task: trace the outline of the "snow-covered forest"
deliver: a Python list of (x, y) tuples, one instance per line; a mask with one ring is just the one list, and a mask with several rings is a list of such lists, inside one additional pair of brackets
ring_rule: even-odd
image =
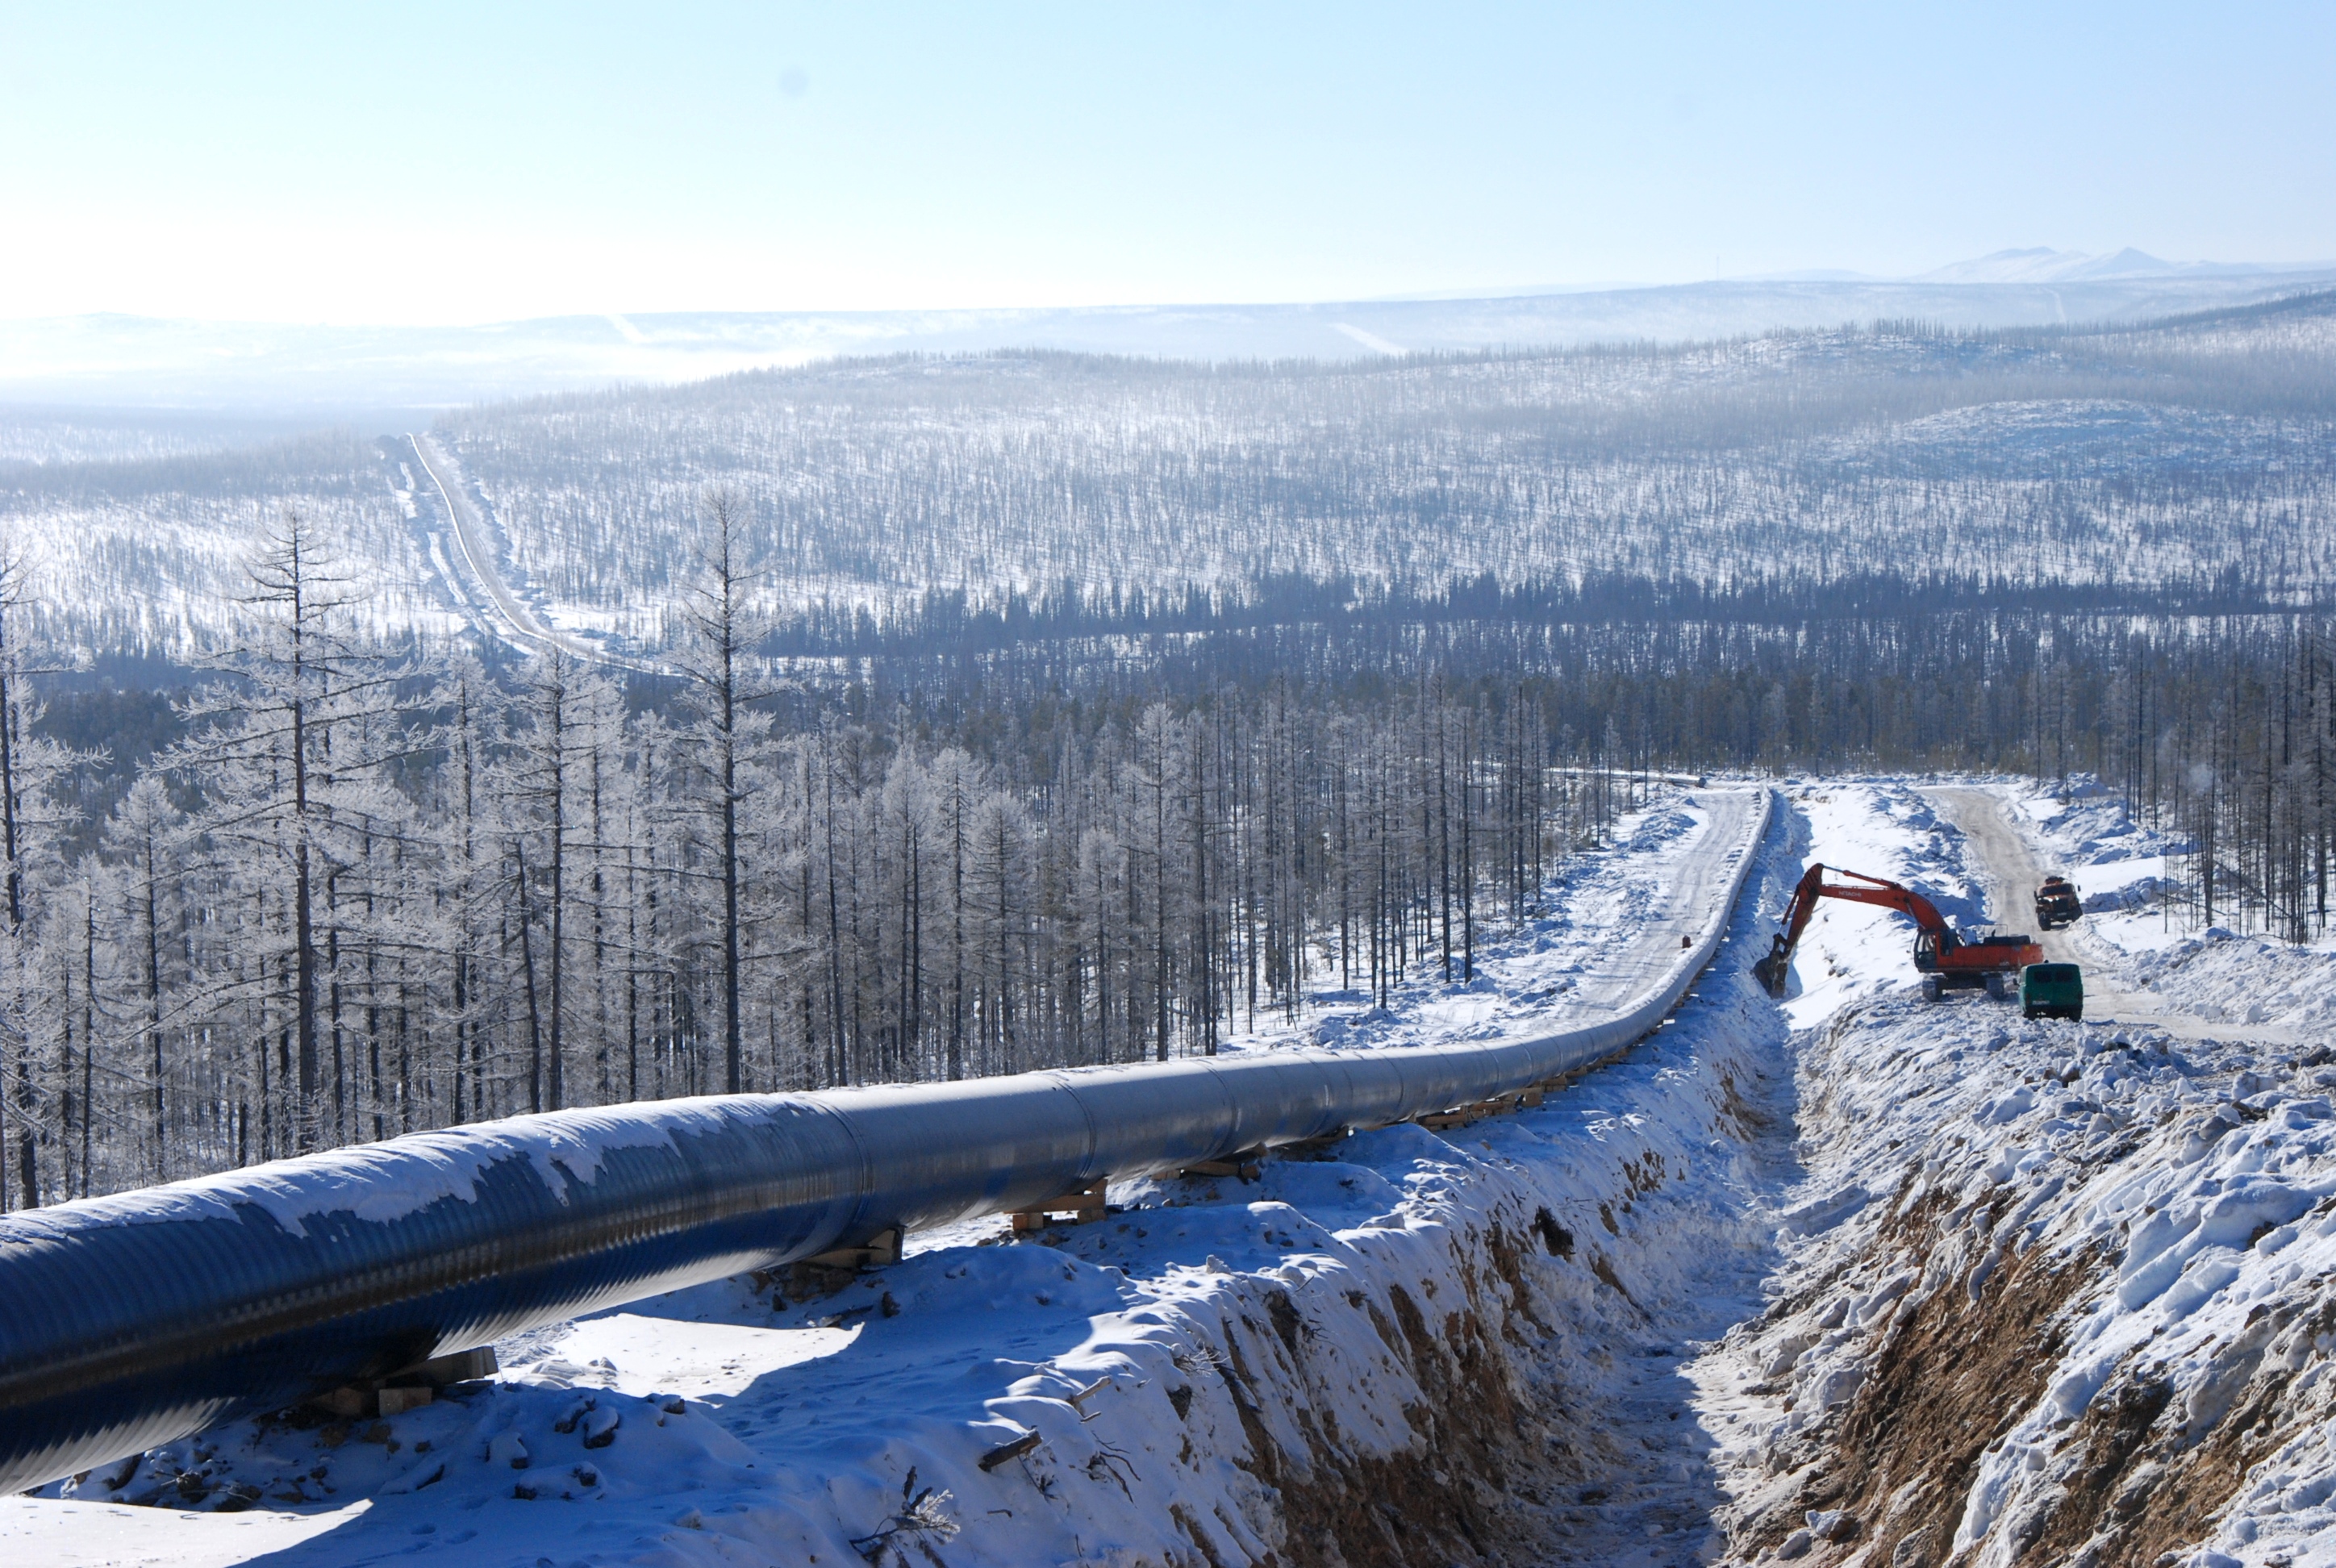
[(1918, 573), (2039, 583), (2165, 581), (2213, 577), (2232, 566), (2284, 593), (2311, 592), (2330, 579), (2327, 355), (2336, 340), (2336, 301), (2133, 334), (1944, 334), (1903, 326), (1715, 345), (1426, 359), (1383, 366), (1179, 366), (1035, 357), (890, 361), (506, 406), (449, 418), (440, 430), (504, 520), (516, 561), (557, 609), (653, 644), (676, 538), (703, 487), (718, 482), (750, 497), (778, 572), (767, 590), (777, 611), (900, 608), (930, 589), (1038, 598), (1063, 589), (1171, 594), (1293, 575), (1379, 589), (1490, 575), (1504, 584), (1571, 580), (1598, 571), (1723, 586), (1787, 574), (1827, 580), (1887, 561)]
[[(1347, 596), (1434, 591), (1487, 574), (1507, 588), (1612, 573), (1709, 588), (1893, 570), (1913, 578), (2153, 588), (2237, 576), (2288, 603), (2328, 586), (2336, 295), (2320, 294), (2140, 327), (1947, 331), (1905, 323), (1708, 344), (1416, 357), (1365, 364), (1197, 364), (1033, 355), (868, 360), (490, 406), (443, 415), (436, 429), (500, 533), (504, 569), (560, 626), (652, 649), (676, 636), (671, 598), (702, 492), (718, 484), (744, 502), (752, 550), (773, 569), (754, 590), (757, 610), (782, 622), (896, 621), (938, 592), (985, 608), (1077, 598), (1092, 606), (1238, 596), (1288, 576), (1341, 585)], [(201, 452), (180, 420), (151, 432), (147, 455), (130, 455), (130, 434), (47, 418), (17, 428), (0, 450), (56, 461), (0, 463), (0, 516), (50, 580), (38, 624), (59, 645), (186, 656), (240, 635), (240, 559), (254, 526), (287, 502), (340, 517), (371, 574), (365, 618), (384, 631), (451, 629), (465, 614), (439, 501), (406, 441), (323, 436)]]
[(625, 666), (484, 636), (414, 446), (348, 436), (12, 470), (0, 760), (10, 959), (0, 1014), (6, 1203), (35, 1203), (514, 1111), (707, 1091), (818, 1086), (1186, 1054), (1428, 974), (1466, 984), (1481, 931), (1530, 910), (1552, 870), (1666, 770), (1922, 767), (2096, 776), (2176, 845), (2160, 888), (2179, 919), (2308, 937), (2325, 930), (2336, 820), (2336, 632), (2329, 617), (2332, 302), (2322, 297), (2135, 331), (1942, 334), (1906, 326), (1688, 348), (1222, 368), (1018, 356), (873, 362), (469, 412), (438, 428), (501, 539), (503, 571), (552, 626), (626, 651)]
[(1552, 774), (1546, 713), (1522, 689), (1497, 702), (1431, 676), (1389, 700), (1325, 715), (1290, 683), (1205, 705), (1118, 702), (984, 710), (950, 727), (907, 707), (776, 724), (737, 609), (746, 575), (716, 552), (682, 599), (681, 677), (653, 695), (556, 652), (492, 674), (465, 653), (417, 658), (348, 631), (352, 577), (320, 530), (289, 513), (251, 562), (253, 635), (175, 715), (175, 731), (98, 818), (72, 815), (73, 780), (102, 759), (56, 740), (22, 677), (6, 696), (21, 742), (0, 758), (12, 844), (8, 1191), (18, 1203), (107, 1189), (466, 1119), (667, 1095), (935, 1077), (1206, 1051), (1321, 988), (1382, 991), (1422, 963), (1466, 980), (1478, 923), (1531, 901), (1551, 853), (1596, 836), (1627, 780)]

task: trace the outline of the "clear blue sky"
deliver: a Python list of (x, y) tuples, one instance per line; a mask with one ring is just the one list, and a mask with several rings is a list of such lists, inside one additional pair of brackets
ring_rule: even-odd
[(834, 308), (1316, 298), (1609, 279), (1666, 281), (1827, 267), (1899, 275), (2008, 246), (2145, 249), (2175, 259), (2308, 260), (2336, 257), (2336, 5), (694, 5), (0, 4), (0, 317), (100, 311), (285, 320), (467, 322), (572, 311)]

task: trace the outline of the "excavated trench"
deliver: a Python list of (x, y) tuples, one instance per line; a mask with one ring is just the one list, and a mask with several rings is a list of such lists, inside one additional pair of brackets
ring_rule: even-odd
[[(1450, 1135), (1472, 1165), (1445, 1231), (1413, 1226), (1400, 1246), (1409, 1264), (1394, 1281), (1348, 1293), (1345, 1304), (1366, 1314), (1387, 1362), (1366, 1376), (1403, 1385), (1403, 1432), (1367, 1444), (1327, 1416), (1357, 1372), (1352, 1358), (1319, 1355), (1309, 1327), (1321, 1309), (1303, 1290), (1263, 1295), (1227, 1319), (1219, 1373), (1241, 1414), (1240, 1465), (1269, 1487), (1280, 1529), (1274, 1562), (1427, 1568), (1459, 1563), (1696, 1563), (1726, 1558), (1728, 1495), (1699, 1415), (1692, 1366), (1736, 1324), (1764, 1309), (1763, 1285), (1777, 1267), (1773, 1210), (1802, 1173), (1794, 1150), (1796, 1087), (1781, 1018), (1747, 978), (1715, 971), (1658, 1044), (1581, 1081), (1535, 1112)], [(1220, 1532), (1181, 1516), (1199, 1563), (1237, 1562)]]
[[(1272, 1489), (1284, 1531), (1275, 1559), (1294, 1563), (1422, 1568), (1435, 1564), (1711, 1561), (1722, 1495), (1704, 1457), (1687, 1383), (1677, 1372), (1690, 1352), (1680, 1329), (1719, 1333), (1761, 1271), (1735, 1215), (1674, 1202), (1672, 1162), (1652, 1149), (1615, 1163), (1612, 1195), (1582, 1206), (1591, 1222), (1577, 1232), (1527, 1190), (1502, 1194), (1480, 1221), (1449, 1234), (1450, 1275), (1423, 1271), (1415, 1284), (1394, 1284), (1357, 1301), (1408, 1388), (1402, 1412), (1408, 1437), (1397, 1454), (1359, 1455), (1335, 1420), (1311, 1414), (1337, 1401), (1317, 1380), (1351, 1370), (1311, 1357), (1307, 1308), (1277, 1292), (1231, 1318), (1219, 1371), (1240, 1412), (1246, 1451), (1236, 1460)], [(1743, 1092), (1738, 1072), (1721, 1073), (1708, 1125), (1715, 1140), (1756, 1149), (1780, 1120)], [(1649, 1261), (1671, 1249), (1704, 1253), (1710, 1264), (1682, 1277)], [(1270, 1402), (1288, 1415), (1303, 1439), (1278, 1438), (1262, 1414)], [(1212, 1565), (1230, 1561), (1206, 1532), (1194, 1532), (1194, 1549)]]
[[(1815, 1515), (1835, 1519), (1825, 1533), (1836, 1546), (1878, 1536), (1893, 1568), (1945, 1562), (1981, 1456), (2044, 1392), (2045, 1378), (2061, 1350), (2061, 1317), (2074, 1293), (2098, 1278), (2098, 1257), (2059, 1263), (2031, 1254), (2003, 1261), (1977, 1289), (1940, 1289), (1895, 1316), (1868, 1360), (1855, 1391), (1824, 1425), (1795, 1434), (1762, 1456), (1767, 1469), (1791, 1473), (1795, 1485), (1730, 1521), (1730, 1554), (1747, 1562), (1775, 1554)], [(1981, 1264), (1967, 1231), (1941, 1225), (1944, 1200), (1933, 1194), (1885, 1224), (1863, 1268), (1885, 1261), (1916, 1263), (1965, 1282)], [(1839, 1275), (1812, 1284), (1777, 1304), (1781, 1317), (1806, 1310), (1839, 1290)]]
[[(1605, 1196), (1563, 1217), (1509, 1215), (1461, 1242), (1468, 1300), (1436, 1317), (1407, 1296), (1387, 1337), (1419, 1380), (1409, 1454), (1363, 1467), (1341, 1461), (1337, 1438), (1268, 1461), (1292, 1522), (1289, 1560), (1310, 1563), (1710, 1563), (1961, 1568), (2039, 1563), (2089, 1568), (2275, 1568), (2322, 1559), (2263, 1535), (2241, 1505), (2309, 1532), (2336, 1478), (2336, 1265), (2303, 1260), (2314, 1235), (2336, 1236), (2336, 1163), (2303, 1192), (2331, 1193), (2291, 1224), (2276, 1213), (2222, 1234), (2182, 1272), (2150, 1282), (2140, 1230), (2166, 1205), (2176, 1219), (2329, 1153), (2318, 1143), (2336, 1061), (2127, 1024), (2031, 1022), (1976, 997), (1931, 1008), (1894, 994), (1856, 1003), (1787, 1040), (1776, 1011), (1707, 980), (1707, 1018), (1683, 1040), (1708, 1076), (1708, 1153), (1726, 1147), (1726, 1175), (1651, 1148), (1611, 1160)], [(1664, 1255), (1699, 1249), (1701, 1268), (1665, 1271)], [(1679, 1197), (1724, 1188), (1727, 1212)], [(2182, 1303), (2145, 1322), (2155, 1290)]]
[[(2311, 1509), (2336, 1490), (2336, 1467), (2319, 1448), (2336, 1402), (2327, 1354), (2336, 1347), (2336, 1274), (2312, 1245), (2336, 1228), (2336, 1200), (2312, 1204), (2307, 1156), (2325, 1157), (2327, 1102), (2302, 1063), (2255, 1072), (2263, 1057), (2240, 1047), (2199, 1051), (2166, 1037), (1995, 1019), (1973, 1007), (1961, 1021), (1895, 1003), (1853, 1010), (1806, 1040), (1804, 1076), (1825, 1084), (1810, 1109), (1843, 1144), (1816, 1161), (1824, 1184), (1851, 1167), (1867, 1185), (1860, 1214), (1789, 1260), (1768, 1310), (1737, 1328), (1712, 1358), (1714, 1384), (1735, 1384), (1727, 1442), (1726, 1559), (1942, 1568), (2041, 1563), (2092, 1568), (2304, 1563), (2305, 1553), (2279, 1546), (2238, 1555), (2261, 1526), (2242, 1505), (2306, 1536), (2326, 1525)], [(1942, 1082), (1854, 1089), (1856, 1061), (1932, 1051)], [(2118, 1098), (2117, 1086), (2138, 1081), (2180, 1091)]]

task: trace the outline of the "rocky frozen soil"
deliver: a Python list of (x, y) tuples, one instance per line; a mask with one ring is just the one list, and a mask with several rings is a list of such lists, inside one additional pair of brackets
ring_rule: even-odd
[[(2318, 953), (2218, 935), (2178, 963), (2217, 979), (2214, 1007), (2277, 995), (2289, 1038), (2036, 1021), (1972, 994), (1927, 1007), (1913, 998), (1907, 927), (1885, 911), (1828, 904), (1811, 926), (1781, 1006), (1741, 972), (1808, 858), (1919, 883), (1956, 920), (1981, 920), (1990, 892), (1954, 825), (1911, 780), (1792, 784), (1723, 959), (1655, 1038), (1529, 1111), (1440, 1133), (1396, 1126), (1265, 1161), (1255, 1176), (1115, 1185), (1108, 1220), (1015, 1245), (988, 1223), (916, 1239), (905, 1261), (803, 1301), (753, 1277), (636, 1305), (504, 1346), (505, 1375), (378, 1424), (298, 1417), (227, 1428), (0, 1507), (0, 1552), (20, 1562), (354, 1563), (2336, 1563), (2336, 1062), (2302, 1039), (2336, 997)], [(1546, 918), (1507, 939), (1475, 988), (1422, 988), (1388, 1012), (1332, 1013), (1328, 1035), (1355, 1047), (1518, 1027), (1634, 928), (1664, 919), (1665, 875), (1704, 822), (1677, 801), (1646, 813), (1623, 846), (1572, 865)], [(2150, 848), (2093, 807), (2084, 821), (1998, 791), (2038, 851), (2075, 863), (2077, 840)], [(2115, 930), (2105, 910), (2078, 930), (2134, 985), (2173, 971), (2175, 945)]]

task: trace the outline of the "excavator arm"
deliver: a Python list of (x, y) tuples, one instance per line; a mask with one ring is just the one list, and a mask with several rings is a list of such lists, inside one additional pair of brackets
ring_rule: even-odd
[(1770, 952), (1753, 966), (1755, 974), (1772, 995), (1782, 997), (1792, 956), (1819, 900), (1828, 898), (1892, 908), (1913, 920), (1922, 934), (1918, 940), (1918, 956), (1926, 947), (1935, 953), (1950, 952), (1961, 944), (1952, 930), (1929, 899), (1901, 884), (1839, 868), (1830, 868), (1832, 874), (1845, 881), (1827, 881), (1828, 867), (1813, 862), (1796, 887), (1785, 911), (1782, 931), (1775, 937)]

